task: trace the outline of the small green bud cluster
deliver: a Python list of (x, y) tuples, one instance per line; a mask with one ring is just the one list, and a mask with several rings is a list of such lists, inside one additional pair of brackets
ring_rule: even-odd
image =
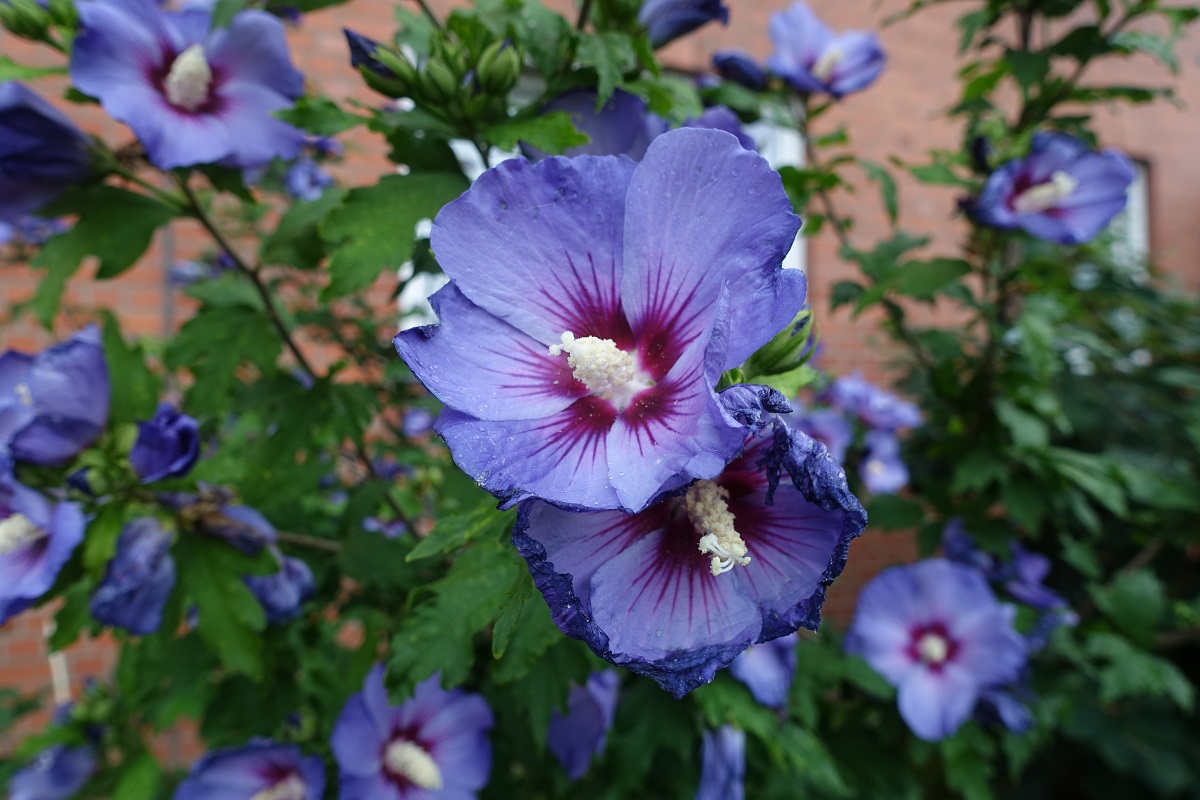
[(51, 26), (56, 20), (48, 11), (32, 0), (0, 0), (0, 23), (16, 36), (36, 41), (54, 44), (49, 33)]

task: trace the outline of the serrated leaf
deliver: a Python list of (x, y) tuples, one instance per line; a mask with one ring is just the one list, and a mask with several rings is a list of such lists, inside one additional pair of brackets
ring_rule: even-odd
[(437, 523), (432, 531), (418, 542), (406, 558), (410, 562), (450, 552), (472, 540), (480, 537), (489, 531), (506, 527), (512, 523), (515, 512), (497, 512), (493, 501), (490, 497), (474, 509), (465, 513), (443, 516)]
[(50, 652), (59, 652), (64, 650), (77, 640), (82, 630), (91, 620), (90, 597), (93, 584), (89, 581), (81, 581), (70, 586), (62, 594), (64, 602), (55, 615), (54, 620), (54, 631), (48, 641), (47, 645)]
[(110, 423), (116, 425), (148, 419), (153, 416), (161, 391), (161, 380), (146, 367), (144, 351), (140, 344), (129, 345), (124, 341), (115, 317), (107, 310), (102, 310), (103, 326), (103, 346), (110, 375), (119, 377), (111, 382)]
[(493, 630), (492, 654), (494, 659), (501, 659), (504, 655), (520, 617), (525, 604), (531, 593), (533, 586), (532, 577), (524, 573), (519, 575), (508, 593)]
[(910, 261), (903, 264), (895, 274), (894, 288), (899, 293), (919, 299), (931, 299), (935, 294), (971, 271), (971, 266), (966, 262), (959, 259), (938, 258), (927, 261)]
[(1098, 608), (1108, 615), (1131, 640), (1146, 645), (1153, 641), (1158, 624), (1163, 618), (1167, 609), (1166, 591), (1159, 578), (1147, 569), (1129, 573), (1119, 573), (1108, 586), (1091, 588), (1091, 594)]
[(157, 797), (163, 780), (163, 775), (161, 769), (153, 757), (149, 753), (144, 753), (122, 767), (120, 779), (112, 795), (112, 800), (146, 800)]
[(407, 540), (390, 539), (378, 533), (360, 531), (351, 534), (343, 540), (338, 555), (338, 564), (347, 577), (363, 585), (395, 590), (402, 590), (410, 588), (417, 583), (417, 571), (406, 559), (411, 546), (411, 538)]
[(187, 394), (189, 406), (197, 413), (217, 413), (228, 406), (228, 398), (238, 381), (236, 369), (247, 360), (265, 372), (270, 372), (283, 347), (273, 324), (263, 313), (243, 306), (224, 307), (206, 307), (186, 323), (168, 347), (165, 356), (166, 365), (172, 369), (187, 368), (196, 379)]
[(1167, 698), (1185, 712), (1193, 708), (1195, 689), (1184, 674), (1171, 662), (1137, 649), (1126, 639), (1116, 634), (1102, 633), (1093, 634), (1087, 642), (1086, 651), (1093, 656), (1104, 660), (1108, 663), (1100, 672), (1100, 701), (1107, 703), (1130, 697), (1148, 696)]
[(513, 120), (491, 126), (484, 130), (483, 134), (486, 141), (503, 149), (515, 149), (521, 141), (549, 155), (560, 154), (568, 148), (586, 144), (591, 140), (587, 135), (575, 127), (569, 114), (560, 110), (532, 118)]
[(302, 97), (291, 107), (272, 112), (274, 116), (313, 135), (329, 137), (366, 123), (367, 118), (345, 111), (333, 101), (324, 97)]
[(880, 495), (871, 497), (868, 509), (868, 513), (871, 527), (883, 530), (906, 530), (914, 528), (923, 521), (924, 515), (921, 506), (917, 503), (896, 495)]
[(889, 171), (881, 165), (861, 158), (859, 162), (869, 179), (879, 184), (881, 195), (890, 224), (895, 226), (898, 216), (898, 195), (897, 186)]
[(582, 63), (595, 67), (598, 76), (597, 99), (597, 108), (602, 107), (614, 94), (616, 87), (620, 85), (625, 73), (631, 71), (637, 64), (637, 53), (629, 36), (624, 33), (613, 31), (607, 31), (594, 35), (583, 35), (580, 40), (577, 52)]
[[(539, 594), (528, 602), (523, 603), (519, 618), (514, 625), (502, 657), (492, 672), (494, 682), (499, 685), (510, 683), (523, 677), (531, 671), (538, 660), (553, 646), (562, 639), (563, 635), (552, 619), (549, 608)], [(532, 579), (526, 570), (522, 570), (524, 579), (532, 587)], [(496, 629), (501, 626), (498, 619)]]
[(89, 522), (83, 544), (83, 560), (85, 569), (98, 577), (102, 576), (104, 569), (115, 553), (117, 540), (124, 525), (126, 510), (119, 504), (105, 504)]

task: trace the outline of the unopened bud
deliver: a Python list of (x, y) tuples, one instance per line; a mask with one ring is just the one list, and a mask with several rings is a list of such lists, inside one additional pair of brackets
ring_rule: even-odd
[(811, 325), (812, 313), (810, 309), (806, 308), (801, 310), (788, 326), (747, 359), (745, 367), (748, 378), (752, 379), (758, 376), (783, 374), (792, 370), (803, 364), (811, 356), (813, 326)]
[(431, 102), (444, 104), (448, 103), (457, 96), (459, 87), (459, 80), (451, 69), (444, 62), (430, 57), (421, 73), (419, 85), (424, 98)]
[(46, 11), (33, 0), (0, 0), (0, 20), (6, 28), (16, 35), (21, 37), (39, 41), (48, 41), (48, 33), (50, 22), (50, 18)]
[(506, 42), (495, 42), (487, 47), (477, 62), (476, 71), (478, 80), (483, 91), (495, 95), (506, 95), (516, 84), (520, 74), (521, 58), (515, 48)]

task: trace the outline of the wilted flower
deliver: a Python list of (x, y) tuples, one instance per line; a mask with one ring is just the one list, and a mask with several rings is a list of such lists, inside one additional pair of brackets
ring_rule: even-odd
[(706, 682), (750, 645), (818, 625), (826, 587), (843, 569), (850, 540), (863, 530), (867, 516), (846, 486), (845, 474), (820, 443), (784, 425), (776, 425), (773, 437), (752, 437), (743, 453), (713, 480), (702, 480), (633, 516), (615, 510), (579, 514), (533, 500), (522, 505), (513, 536), (561, 631), (586, 642), (598, 656), (652, 678), (677, 697)]
[(244, 577), (244, 581), (263, 607), (268, 623), (275, 624), (288, 622), (298, 616), (302, 605), (315, 594), (315, 582), (310, 567), (301, 559), (290, 557), (279, 557), (279, 571), (266, 575), (253, 575)]
[(761, 90), (767, 87), (768, 77), (764, 69), (746, 53), (734, 50), (715, 53), (712, 60), (714, 69), (723, 79), (734, 82), (753, 90)]
[(1125, 207), (1128, 189), (1134, 178), (1134, 170), (1128, 158), (1117, 150), (1093, 151), (1080, 139), (1062, 133), (1040, 132), (1033, 136), (1028, 156), (1001, 165), (988, 179), (978, 198), (970, 206), (970, 213), (982, 223), (1004, 229), (1020, 228), (1034, 237), (1061, 244), (1080, 244), (1091, 240)]
[(572, 781), (579, 780), (587, 772), (593, 757), (603, 752), (609, 731), (614, 721), (619, 694), (620, 676), (612, 669), (591, 674), (584, 686), (573, 686), (569, 692), (567, 712), (564, 716), (554, 709), (547, 735), (547, 745)]
[(468, 800), (486, 784), (490, 772), (492, 755), (487, 733), (493, 725), (493, 715), (484, 698), (460, 690), (442, 691), (437, 673), (417, 685), (412, 698), (397, 707), (389, 706), (382, 666), (376, 666), (368, 674), (361, 693), (351, 696), (335, 725), (331, 743), (340, 770), (341, 800)]
[(727, 725), (715, 731), (705, 731), (702, 737), (701, 770), (700, 784), (694, 800), (744, 800), (745, 748), (745, 733), (738, 729)]
[(885, 55), (875, 34), (861, 31), (850, 31), (837, 35), (815, 15), (805, 2), (797, 2), (790, 9), (771, 15), (769, 31), (775, 50), (767, 61), (767, 69), (784, 79), (796, 90), (803, 93), (826, 93), (838, 98), (846, 94), (864, 89), (876, 80), (885, 66)]
[(644, 0), (639, 11), (638, 20), (646, 28), (653, 47), (658, 48), (712, 21), (720, 21), (723, 25), (728, 23), (729, 13), (722, 0)]
[(729, 671), (735, 678), (744, 683), (758, 702), (767, 707), (782, 708), (786, 706), (791, 685), (797, 666), (796, 648), (799, 642), (799, 636), (793, 633), (773, 640), (754, 645), (740, 655), (730, 664)]
[(152, 420), (138, 422), (138, 435), (130, 454), (130, 462), (144, 485), (170, 477), (180, 477), (187, 474), (195, 463), (199, 453), (199, 424), (194, 418), (179, 411), (168, 403), (160, 403)]
[(436, 425), (458, 465), (508, 505), (530, 496), (577, 508), (641, 510), (659, 492), (677, 488), (695, 478), (713, 478), (742, 445), (745, 431), (722, 407), (713, 390), (722, 371), (738, 364), (792, 320), (804, 301), (805, 279), (799, 271), (780, 268), (799, 226), (776, 172), (726, 133), (686, 128), (656, 138), (640, 165), (619, 158), (551, 158), (533, 165), (515, 158), (485, 173), (464, 196), (443, 208), (433, 225), (432, 246), (452, 282), (431, 298), (442, 324), (403, 331), (394, 339), (397, 349), (418, 378), (447, 406)]
[(11, 223), (51, 202), (67, 189), (91, 176), (92, 170), (88, 139), (68, 118), (24, 85), (11, 81), (0, 82), (0, 222)]
[(51, 588), (59, 572), (83, 538), (86, 523), (82, 511), (76, 504), (68, 502), (53, 503), (38, 492), (20, 483), (12, 476), (10, 464), (0, 455), (0, 624), (29, 607)]
[(188, 776), (175, 791), (174, 800), (300, 800), (322, 800), (325, 783), (324, 767), (320, 756), (304, 756), (297, 746), (280, 744), (264, 739), (257, 739), (244, 746), (225, 748), (207, 754), (193, 766)]
[(151, 0), (84, 0), (78, 4), (81, 31), (75, 40), (70, 69), (73, 82), (82, 91), (96, 97), (113, 117), (128, 124), (140, 139), (151, 162), (163, 169), (211, 162), (242, 169), (260, 167), (275, 158), (292, 159), (299, 154), (305, 134), (273, 116), (273, 112), (290, 106), (303, 92), (303, 77), (290, 63), (283, 24), (265, 11), (248, 10), (237, 13), (227, 25), (213, 27), (211, 11), (195, 8), (176, 13), (160, 11)]
[(118, 539), (114, 558), (109, 563), (104, 580), (91, 597), (91, 615), (101, 623), (123, 628), (136, 635), (148, 635), (156, 632), (162, 624), (163, 612), (175, 582), (175, 564), (170, 552), (171, 534), (163, 529), (157, 519), (145, 516), (127, 524)]
[(48, 466), (60, 465), (80, 452), (100, 435), (107, 421), (110, 398), (109, 376), (97, 328), (89, 326), (69, 339), (32, 356), (11, 349), (0, 356), (0, 451), (6, 446), (15, 459)]
[(886, 570), (869, 583), (859, 595), (857, 611), (845, 642), (847, 651), (860, 655), (897, 690), (900, 715), (918, 737), (935, 741), (953, 733), (971, 715), (984, 690), (1009, 684), (1016, 680), (1027, 659), (1027, 644), (1012, 626), (1016, 608), (998, 603), (980, 571), (942, 559), (932, 559)]
[(909, 480), (909, 471), (901, 458), (899, 441), (893, 433), (880, 430), (872, 430), (866, 434), (865, 441), (867, 452), (859, 467), (859, 474), (866, 488), (873, 494), (893, 494), (906, 486)]
[(15, 773), (9, 781), (9, 800), (68, 800), (87, 784), (88, 780), (95, 774), (98, 764), (95, 752), (91, 746), (71, 746), (59, 744), (42, 751), (32, 762)]
[(318, 200), (326, 188), (333, 184), (333, 176), (312, 158), (302, 157), (290, 165), (284, 177), (284, 188), (289, 195), (297, 199), (310, 202)]

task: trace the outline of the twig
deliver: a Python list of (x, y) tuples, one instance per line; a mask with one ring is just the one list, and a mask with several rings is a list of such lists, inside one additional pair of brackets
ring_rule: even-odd
[(575, 30), (582, 31), (586, 25), (589, 19), (591, 10), (593, 4), (593, 0), (583, 0), (576, 23)]
[(423, 13), (436, 29), (441, 29), (441, 25), (440, 21), (429, 6), (425, 0), (415, 0)]
[(278, 541), (288, 545), (334, 553), (340, 552), (341, 544), (335, 541), (306, 535), (277, 531), (276, 536)]
[(1200, 640), (1200, 627), (1195, 627), (1174, 631), (1166, 632), (1159, 635), (1155, 642), (1156, 649), (1169, 649), (1191, 643)]

